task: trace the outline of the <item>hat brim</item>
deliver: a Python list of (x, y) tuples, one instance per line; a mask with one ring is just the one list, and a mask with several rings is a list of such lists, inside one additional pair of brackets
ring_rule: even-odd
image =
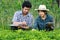
[[(44, 9), (35, 9), (36, 11), (40, 10), (44, 10)], [(49, 9), (45, 9), (46, 10), (44, 11), (49, 11)]]

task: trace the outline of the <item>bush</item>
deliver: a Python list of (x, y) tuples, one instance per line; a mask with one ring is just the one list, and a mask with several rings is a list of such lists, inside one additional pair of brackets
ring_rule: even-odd
[(22, 30), (17, 30), (13, 31), (9, 30), (2, 30), (4, 31), (0, 31), (0, 40), (60, 40), (60, 31), (59, 33), (60, 30), (56, 30), (48, 32), (42, 31), (44, 30), (39, 31), (37, 30), (32, 31), (32, 30), (27, 31), (25, 30), (26, 31)]

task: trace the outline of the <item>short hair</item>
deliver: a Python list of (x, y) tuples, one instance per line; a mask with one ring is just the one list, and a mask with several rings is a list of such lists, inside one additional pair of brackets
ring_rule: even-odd
[(28, 1), (24, 1), (22, 5), (22, 8), (26, 7), (31, 8), (32, 6), (30, 2)]
[[(43, 12), (46, 14), (47, 14), (47, 11), (45, 10), (40, 10)], [(38, 11), (39, 13), (39, 10)]]

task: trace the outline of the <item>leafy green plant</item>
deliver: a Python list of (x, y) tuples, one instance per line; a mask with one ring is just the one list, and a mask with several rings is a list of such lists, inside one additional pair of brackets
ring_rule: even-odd
[(59, 40), (60, 38), (60, 31), (59, 33), (60, 30), (53, 30), (55, 31), (45, 32), (44, 30), (40, 31), (36, 30), (34, 31), (30, 30), (28, 31), (24, 30), (26, 31), (22, 30), (14, 30), (16, 31), (8, 30), (3, 30), (1, 31), (0, 32), (0, 40)]

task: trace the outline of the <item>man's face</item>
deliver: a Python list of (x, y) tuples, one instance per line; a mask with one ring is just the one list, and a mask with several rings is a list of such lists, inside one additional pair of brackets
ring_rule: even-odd
[(45, 12), (39, 10), (39, 16), (43, 17), (44, 15), (45, 17)]
[(29, 12), (30, 8), (26, 7), (22, 8), (23, 15), (24, 13), (25, 15)]

